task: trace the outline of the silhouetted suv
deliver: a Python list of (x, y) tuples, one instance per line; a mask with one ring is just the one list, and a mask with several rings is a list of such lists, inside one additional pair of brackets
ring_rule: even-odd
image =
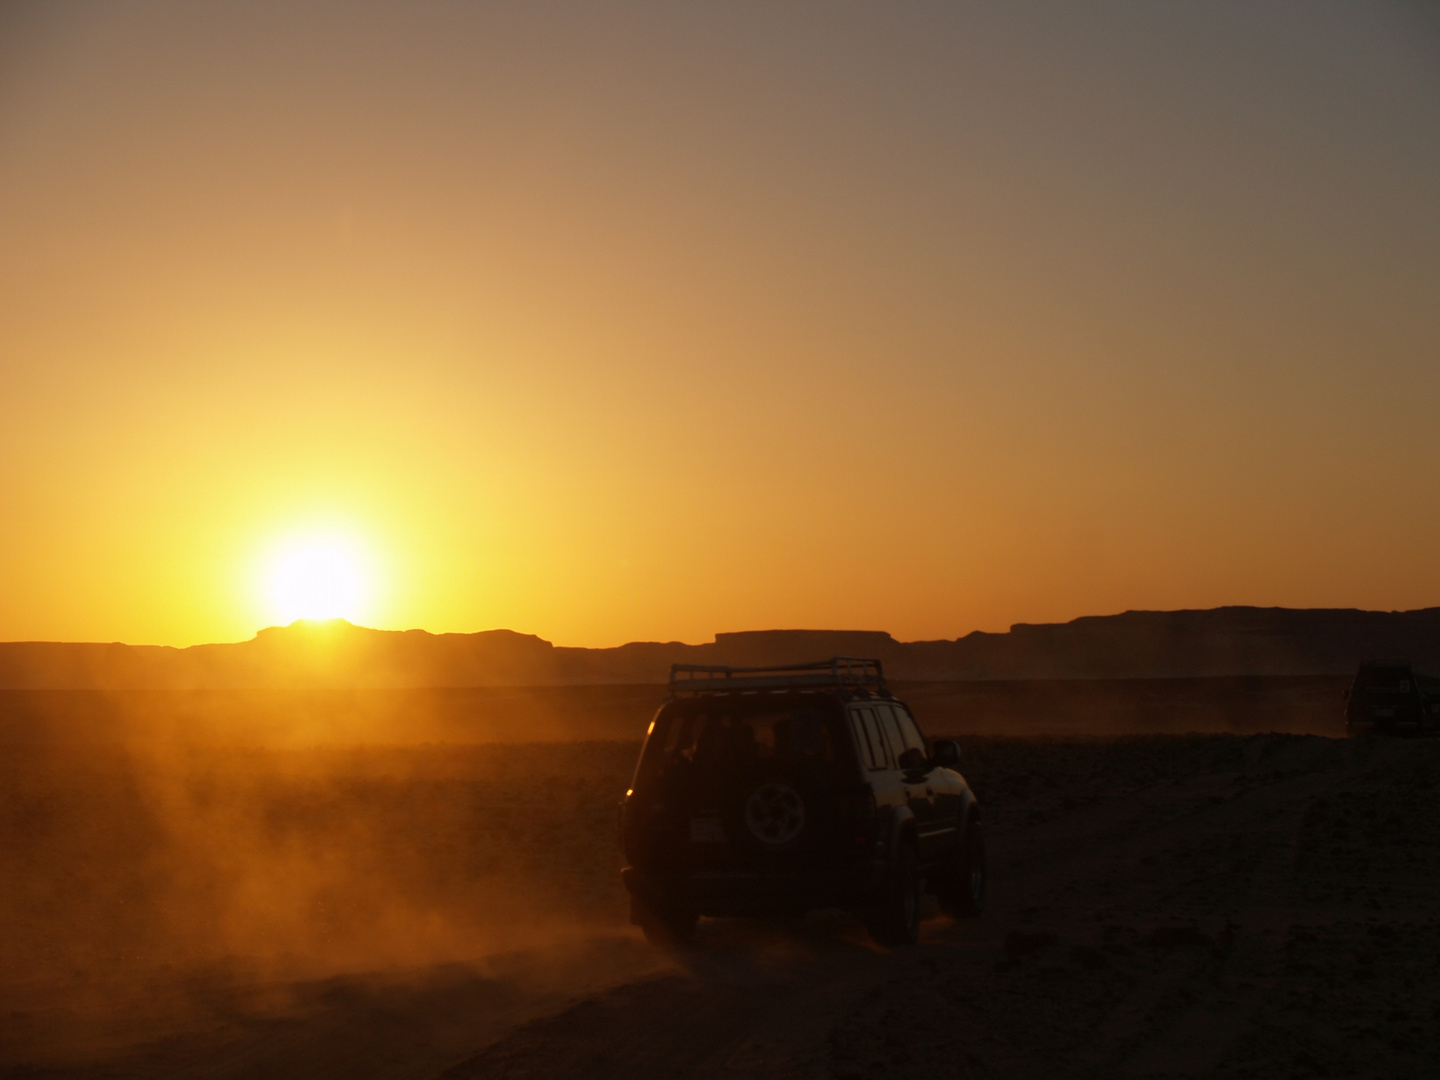
[(986, 874), (980, 807), (957, 767), (960, 754), (956, 743), (941, 740), (929, 748), (908, 708), (889, 693), (879, 660), (838, 658), (774, 669), (674, 665), (669, 698), (652, 721), (622, 813), (623, 879), (631, 897), (632, 918), (654, 942), (688, 938), (700, 916), (780, 915), (839, 905), (861, 913), (876, 941), (889, 945), (910, 944), (918, 935), (921, 889), (931, 888), (946, 911), (957, 916), (977, 915), (984, 901)]

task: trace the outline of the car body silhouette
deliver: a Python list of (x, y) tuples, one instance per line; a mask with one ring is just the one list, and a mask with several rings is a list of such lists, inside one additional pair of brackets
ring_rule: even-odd
[(623, 881), (630, 895), (632, 921), (657, 943), (688, 940), (701, 916), (799, 915), (816, 908), (843, 907), (861, 914), (876, 941), (891, 947), (916, 941), (923, 889), (933, 890), (944, 910), (958, 917), (979, 915), (986, 895), (985, 847), (979, 803), (958, 768), (961, 751), (953, 741), (927, 743), (909, 708), (890, 692), (878, 659), (836, 657), (825, 661), (767, 668), (674, 665), (668, 699), (651, 723), (630, 788), (622, 805)]

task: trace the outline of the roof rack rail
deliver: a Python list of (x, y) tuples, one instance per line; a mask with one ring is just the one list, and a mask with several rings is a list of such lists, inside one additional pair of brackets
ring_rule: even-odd
[(669, 687), (672, 694), (704, 694), (767, 690), (830, 688), (871, 691), (889, 697), (880, 660), (871, 658), (837, 657), (828, 660), (768, 667), (742, 668), (710, 665), (672, 664)]

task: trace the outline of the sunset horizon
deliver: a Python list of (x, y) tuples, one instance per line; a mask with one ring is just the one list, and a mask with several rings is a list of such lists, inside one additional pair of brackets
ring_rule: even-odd
[(248, 643), (273, 632), (322, 633), (344, 629), (387, 634), (420, 634), (432, 637), (507, 634), (536, 639), (558, 648), (602, 651), (640, 644), (681, 644), (691, 646), (713, 644), (721, 638), (771, 634), (883, 635), (900, 644), (960, 641), (975, 635), (1005, 635), (1019, 628), (1066, 626), (1074, 623), (1136, 615), (1174, 616), (1228, 612), (1282, 612), (1295, 614), (1345, 612), (1368, 615), (1403, 615), (1440, 611), (1440, 604), (1423, 605), (1413, 608), (1364, 608), (1352, 606), (1325, 606), (1303, 607), (1280, 605), (1223, 604), (1214, 607), (1162, 609), (1130, 608), (1118, 611), (1087, 612), (1070, 618), (1040, 621), (1019, 620), (997, 629), (977, 628), (922, 638), (907, 637), (882, 626), (761, 625), (712, 630), (689, 639), (652, 635), (599, 644), (560, 641), (539, 630), (524, 630), (506, 626), (489, 626), (440, 631), (418, 626), (379, 626), (339, 616), (323, 617), (298, 617), (287, 623), (273, 623), (257, 627), (248, 637), (177, 644), (167, 642), (88, 639), (4, 639), (0, 644), (117, 645), (176, 649)]
[(1405, 610), (1440, 602), (1440, 503), (1425, 496), (1440, 468), (1434, 418), (1440, 403), (1440, 205), (1432, 191), (1440, 166), (1440, 28), (1421, 5), (1173, 9), (1118, 0), (1068, 14), (985, 4), (780, 10), (766, 5), (518, 8), (170, 4), (159, 1), (68, 9), (17, 3), (0, 15), (0, 371), (0, 640), (116, 640), (183, 645), (229, 640), (310, 613), (447, 633), (500, 625), (591, 648), (644, 639), (698, 640), (718, 626), (882, 626), (911, 641), (1124, 610), (1204, 609), (1231, 604)]
[(1433, 0), (685, 0), (443, 0), (0, 0), (0, 1076), (123, 1080), (850, 1079), (1432, 1075), (1424, 1028), (1440, 992), (1440, 418), (1440, 4)]

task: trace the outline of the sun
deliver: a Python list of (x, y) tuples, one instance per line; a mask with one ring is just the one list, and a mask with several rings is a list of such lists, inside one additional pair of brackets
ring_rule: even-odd
[(279, 622), (287, 624), (299, 619), (324, 619), (343, 618), (353, 622), (366, 615), (371, 597), (372, 583), (367, 559), (361, 546), (350, 537), (328, 534), (309, 534), (290, 538), (276, 547), (265, 562), (262, 580), (269, 612)]

